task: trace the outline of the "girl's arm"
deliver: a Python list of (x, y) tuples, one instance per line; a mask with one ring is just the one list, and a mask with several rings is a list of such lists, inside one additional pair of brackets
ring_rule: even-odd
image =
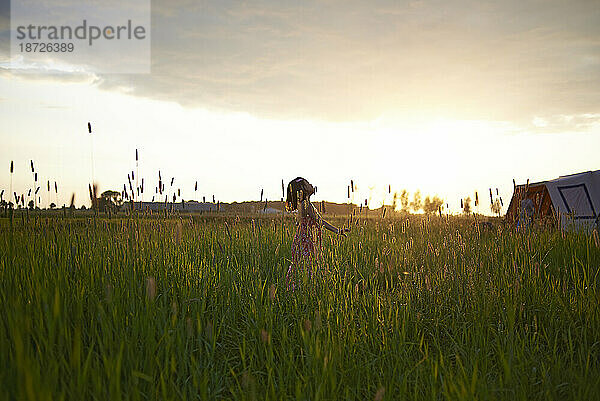
[(333, 233), (343, 235), (345, 238), (346, 236), (345, 231), (347, 230), (339, 228), (338, 228), (334, 226), (325, 220), (323, 219), (320, 221), (322, 222), (322, 226)]
[(322, 226), (333, 233), (342, 235), (346, 237), (345, 233), (347, 230), (336, 227), (325, 220), (321, 216), (316, 209), (312, 203), (309, 203), (310, 206), (307, 207), (309, 215), (313, 218)]

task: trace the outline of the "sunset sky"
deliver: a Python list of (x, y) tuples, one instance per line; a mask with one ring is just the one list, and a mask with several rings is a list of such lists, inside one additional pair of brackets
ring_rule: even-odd
[[(33, 186), (29, 163), (32, 159), (41, 178), (43, 206), (58, 199), (45, 190), (47, 180), (59, 182), (58, 205), (66, 203), (74, 191), (77, 205), (89, 204), (87, 189), (93, 175), (101, 190), (122, 188), (135, 164), (135, 148), (140, 150), (140, 174), (153, 193), (160, 169), (164, 179), (173, 177), (185, 200), (206, 196), (228, 202), (258, 199), (263, 188), (268, 199), (277, 200), (281, 197), (281, 183), (302, 175), (319, 188), (315, 200), (346, 201), (346, 187), (352, 178), (358, 187), (355, 203), (370, 197), (375, 208), (384, 201), (389, 184), (393, 191), (405, 189), (443, 197), (456, 213), (461, 197), (472, 196), (477, 189), (486, 200), (488, 188), (499, 187), (507, 208), (512, 192), (512, 179), (535, 181), (600, 168), (600, 8), (596, 1), (405, 1), (257, 1), (168, 1), (152, 3), (151, 74), (98, 74), (79, 66), (53, 66), (54, 71), (10, 64), (10, 11), (7, 0), (0, 0), (0, 188), (8, 192), (10, 160), (16, 162), (12, 188), (20, 194)], [(481, 212), (489, 213), (488, 202), (482, 202)], [(87, 121), (92, 122), (93, 135), (87, 134)]]

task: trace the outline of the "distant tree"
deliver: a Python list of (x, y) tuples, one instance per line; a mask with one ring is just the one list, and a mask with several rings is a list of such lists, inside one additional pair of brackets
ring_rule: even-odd
[(108, 190), (102, 193), (98, 201), (99, 203), (99, 208), (101, 211), (108, 212), (110, 208), (110, 210), (114, 210), (123, 204), (122, 196), (120, 192)]
[(35, 201), (31, 200), (28, 202), (28, 206), (30, 210), (33, 210), (34, 208), (34, 202)]
[(500, 215), (501, 211), (501, 204), (499, 199), (497, 199), (491, 204), (490, 208), (492, 212), (493, 213), (499, 215)]
[(472, 198), (468, 197), (464, 199), (463, 212), (463, 213), (468, 215), (471, 211), (471, 199)]
[(432, 206), (430, 196), (426, 196), (423, 202), (423, 210), (425, 214), (430, 214), (436, 211), (434, 210), (432, 210)]
[(396, 192), (394, 192), (392, 203), (392, 211), (395, 211), (397, 206), (398, 197), (398, 193)]
[(435, 195), (432, 199), (428, 196), (424, 199), (423, 208), (425, 214), (431, 214), (436, 213), (443, 203), (443, 200), (436, 196)]
[(411, 209), (415, 212), (417, 212), (422, 209), (423, 205), (421, 197), (421, 193), (418, 189), (413, 195), (413, 199), (410, 203), (410, 205)]
[(51, 210), (55, 209), (56, 208), (56, 204), (55, 203), (51, 203), (49, 206)]
[(407, 190), (403, 189), (400, 196), (401, 209), (403, 212), (408, 213), (410, 208), (409, 194)]
[(86, 206), (84, 205), (82, 205), (80, 209), (81, 210), (87, 210)]

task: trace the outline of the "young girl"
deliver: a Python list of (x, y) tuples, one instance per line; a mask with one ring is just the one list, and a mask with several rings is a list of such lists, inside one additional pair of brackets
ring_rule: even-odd
[(310, 197), (315, 191), (313, 186), (304, 178), (298, 177), (290, 182), (287, 187), (286, 209), (289, 211), (297, 211), (297, 230), (292, 245), (292, 263), (289, 268), (286, 277), (287, 284), (293, 288), (295, 285), (294, 277), (300, 269), (306, 269), (312, 278), (313, 272), (317, 270), (322, 258), (321, 247), (321, 227), (325, 227), (328, 230), (336, 234), (346, 236), (347, 229), (341, 229), (337, 228), (323, 219), (310, 201)]

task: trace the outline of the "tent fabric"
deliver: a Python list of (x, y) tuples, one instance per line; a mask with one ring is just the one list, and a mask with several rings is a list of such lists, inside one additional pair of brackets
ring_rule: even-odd
[(516, 187), (507, 214), (509, 218), (517, 218), (521, 213), (517, 210), (521, 204), (517, 201), (524, 199), (531, 199), (536, 207), (536, 217), (553, 216), (557, 217), (560, 227), (567, 230), (590, 230), (598, 226), (600, 213), (600, 170), (558, 177), (553, 180), (545, 181), (529, 185), (521, 185)]
[(523, 201), (527, 199), (531, 200), (534, 206), (534, 218), (553, 218), (555, 213), (552, 205), (552, 201), (548, 193), (548, 189), (544, 183), (533, 183), (528, 185), (522, 185), (516, 186), (515, 191), (508, 208), (506, 215), (509, 220), (516, 222), (523, 214)]
[(569, 229), (578, 229), (583, 228), (587, 229), (594, 228), (600, 211), (600, 170), (596, 170), (562, 177), (545, 183), (553, 203), (554, 208), (559, 214), (561, 227)]

